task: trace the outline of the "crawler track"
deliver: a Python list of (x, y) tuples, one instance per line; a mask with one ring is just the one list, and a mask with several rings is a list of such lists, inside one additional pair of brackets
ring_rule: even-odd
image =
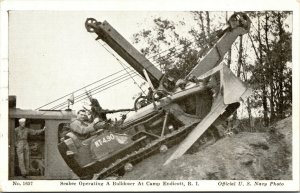
[(157, 152), (161, 146), (161, 145), (165, 145), (169, 148), (173, 146), (183, 140), (192, 129), (194, 127), (198, 124), (197, 123), (193, 123), (193, 124), (186, 126), (184, 126), (175, 131), (160, 138), (152, 141), (144, 147), (143, 147), (136, 151), (126, 155), (126, 156), (121, 159), (116, 160), (115, 162), (109, 165), (109, 167), (102, 169), (99, 173), (95, 174), (94, 175), (93, 180), (105, 179), (105, 178), (114, 174), (123, 169), (126, 163), (130, 163), (134, 165), (135, 164), (149, 157)]

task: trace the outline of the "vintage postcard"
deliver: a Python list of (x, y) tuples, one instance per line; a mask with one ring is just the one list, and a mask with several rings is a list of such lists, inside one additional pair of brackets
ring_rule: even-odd
[(1, 191), (202, 191), (299, 191), (299, 76), (299, 1), (244, 1), (230, 0), (225, 3), (219, 0), (198, 2), (192, 1), (115, 1), (94, 2), (72, 1), (51, 2), (47, 1), (1, 1), (1, 140), (0, 147), (2, 158), (0, 187)]

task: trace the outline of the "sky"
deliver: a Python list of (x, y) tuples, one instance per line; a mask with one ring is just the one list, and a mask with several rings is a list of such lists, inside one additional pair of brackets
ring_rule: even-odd
[[(108, 51), (103, 48), (99, 42), (95, 41), (96, 35), (87, 32), (84, 25), (86, 18), (92, 17), (100, 21), (106, 20), (130, 42), (133, 34), (150, 25), (154, 17), (159, 16), (166, 18), (179, 19), (185, 18), (192, 19), (188, 13), (184, 12), (152, 12), (130, 11), (100, 11), (96, 12), (88, 11), (11, 11), (9, 14), (9, 95), (17, 95), (17, 108), (28, 109), (35, 109), (43, 105), (100, 79), (123, 69), (121, 65)], [(103, 108), (115, 109), (122, 108), (133, 108), (133, 96), (137, 93), (142, 91), (135, 85), (132, 79), (129, 80), (95, 95)], [(134, 79), (139, 85), (142, 81), (142, 78), (134, 77)], [(79, 103), (72, 108), (80, 109), (83, 103)], [(55, 105), (50, 105), (44, 108), (50, 108)], [(68, 97), (58, 102), (64, 102)], [(81, 93), (74, 93), (75, 97)]]

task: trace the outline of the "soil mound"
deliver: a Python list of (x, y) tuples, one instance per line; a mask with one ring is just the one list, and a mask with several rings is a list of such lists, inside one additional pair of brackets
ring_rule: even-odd
[(292, 180), (292, 118), (290, 117), (280, 121), (265, 130), (267, 132), (257, 132), (253, 133), (247, 132), (243, 132), (225, 137), (208, 146), (199, 148), (198, 152), (191, 154), (187, 154), (165, 166), (162, 165), (177, 147), (174, 147), (163, 154), (158, 154), (151, 157), (136, 165), (133, 171), (127, 173), (121, 178), (124, 180)]

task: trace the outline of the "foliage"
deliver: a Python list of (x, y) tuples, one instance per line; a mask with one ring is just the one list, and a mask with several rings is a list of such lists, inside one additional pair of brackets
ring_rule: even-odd
[[(240, 78), (252, 87), (254, 91), (247, 103), (248, 112), (250, 119), (252, 111), (259, 116), (263, 116), (265, 125), (285, 116), (285, 111), (291, 108), (292, 102), (292, 71), (291, 67), (292, 59), (292, 40), (291, 27), (287, 21), (291, 21), (292, 13), (284, 11), (265, 11), (261, 12), (247, 12), (252, 22), (251, 30), (248, 35), (244, 35), (244, 38), (238, 38), (232, 47), (232, 53), (227, 56), (230, 67)], [(154, 27), (134, 34), (134, 42), (137, 46), (141, 46), (141, 52), (148, 58), (157, 64), (163, 72), (167, 73), (176, 78), (184, 78), (193, 68), (197, 63), (208, 51), (211, 46), (218, 40), (220, 32), (216, 30), (226, 25), (227, 13), (223, 12), (207, 12), (199, 11), (197, 12), (190, 12), (194, 22), (192, 25), (180, 20), (172, 21), (160, 17), (153, 20)], [(180, 28), (188, 28), (188, 33), (181, 33)]]
[[(188, 32), (188, 36), (184, 36), (180, 35), (177, 29), (182, 27), (186, 27), (186, 23), (183, 21), (179, 21), (176, 23), (159, 17), (153, 20), (154, 24), (153, 29), (149, 30), (143, 30), (140, 32), (133, 35), (134, 43), (137, 44), (142, 41), (147, 44), (140, 50), (142, 54), (154, 61), (159, 66), (162, 71), (167, 73), (176, 78), (184, 78), (192, 69), (198, 62), (199, 58), (203, 57), (208, 50), (208, 43), (213, 44), (217, 40), (216, 33), (211, 34), (207, 34), (207, 32), (201, 31), (191, 28)], [(194, 12), (190, 14), (198, 14), (198, 12)]]
[(290, 12), (284, 12), (267, 11), (263, 12), (253, 12), (249, 14), (252, 20), (257, 22), (253, 23), (254, 30), (251, 30), (250, 36), (252, 36), (254, 41), (252, 44), (253, 49), (257, 50), (256, 59), (252, 68), (252, 75), (249, 81), (251, 85), (255, 85), (257, 93), (255, 94), (259, 100), (254, 100), (253, 102), (254, 106), (263, 106), (263, 108), (265, 119), (265, 124), (275, 121), (284, 117), (287, 110), (291, 108), (292, 102), (292, 70), (290, 65), (292, 58), (292, 51), (291, 47), (292, 39), (291, 33), (287, 31), (290, 26), (284, 23), (291, 14)]

